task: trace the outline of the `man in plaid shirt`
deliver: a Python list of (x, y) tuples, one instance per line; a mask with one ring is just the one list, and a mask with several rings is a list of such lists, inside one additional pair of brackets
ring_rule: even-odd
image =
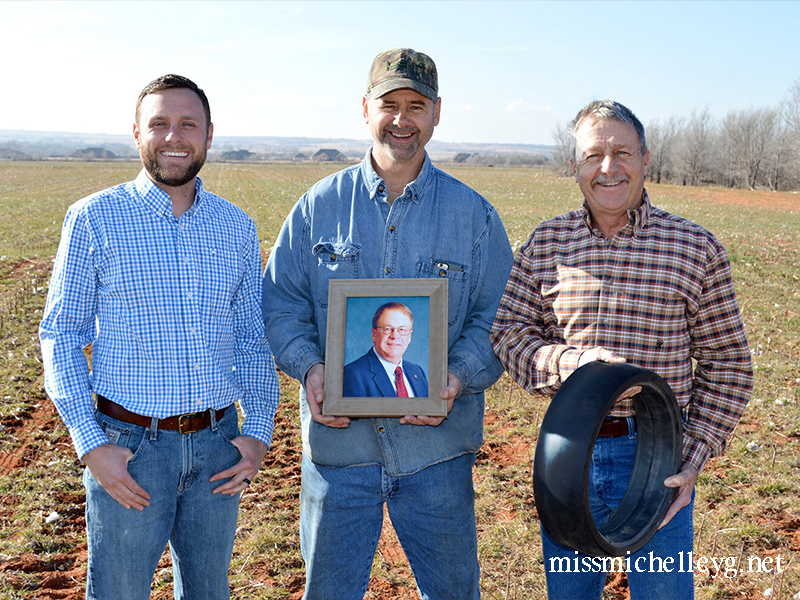
[[(513, 379), (529, 392), (552, 395), (574, 370), (590, 361), (629, 362), (654, 371), (670, 384), (684, 413), (683, 463), (680, 472), (663, 483), (678, 490), (658, 533), (630, 559), (633, 565), (637, 556), (660, 557), (665, 568), (627, 572), (633, 599), (693, 598), (692, 569), (678, 570), (677, 559), (692, 550), (692, 519), (694, 488), (698, 475), (710, 457), (721, 454), (751, 395), (753, 374), (749, 349), (735, 296), (728, 256), (718, 240), (702, 227), (652, 206), (644, 184), (649, 157), (642, 122), (625, 106), (609, 100), (592, 102), (579, 112), (572, 124), (573, 144), (571, 165), (585, 199), (583, 208), (541, 223), (518, 253), (492, 330), (493, 349)], [(637, 447), (632, 397), (617, 401), (607, 418), (619, 421), (614, 437), (598, 437), (593, 456), (590, 498), (595, 521), (601, 525), (615, 509), (625, 492)], [(558, 545), (542, 530), (549, 599), (600, 598), (607, 573), (564, 573), (552, 568), (562, 556), (574, 560), (578, 552)]]

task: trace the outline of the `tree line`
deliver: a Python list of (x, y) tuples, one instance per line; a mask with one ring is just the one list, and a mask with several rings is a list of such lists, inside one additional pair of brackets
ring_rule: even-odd
[[(694, 110), (687, 116), (673, 116), (665, 121), (653, 120), (645, 126), (645, 133), (651, 156), (647, 176), (654, 182), (696, 186), (708, 184), (747, 189), (790, 190), (800, 189), (800, 78), (790, 88), (787, 97), (776, 106), (730, 111), (721, 119), (715, 119), (707, 108)], [(558, 125), (552, 133), (555, 144), (553, 159), (554, 166), (565, 174), (570, 174), (571, 134), (567, 125)]]

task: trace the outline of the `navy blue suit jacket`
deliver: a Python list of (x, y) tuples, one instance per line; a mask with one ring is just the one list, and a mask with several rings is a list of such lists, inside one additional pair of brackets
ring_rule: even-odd
[[(373, 347), (363, 356), (344, 366), (342, 397), (396, 397), (397, 395), (390, 379), (375, 352)], [(404, 359), (402, 365), (406, 376), (416, 397), (428, 397), (428, 383), (423, 368)]]

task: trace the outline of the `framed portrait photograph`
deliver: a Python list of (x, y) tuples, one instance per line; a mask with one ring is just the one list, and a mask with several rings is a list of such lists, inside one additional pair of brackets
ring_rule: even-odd
[(407, 415), (447, 416), (447, 403), (439, 397), (447, 382), (447, 316), (448, 283), (446, 279), (341, 279), (329, 281), (327, 336), (325, 372), (325, 398), (322, 409), (324, 415), (356, 417), (401, 417)]

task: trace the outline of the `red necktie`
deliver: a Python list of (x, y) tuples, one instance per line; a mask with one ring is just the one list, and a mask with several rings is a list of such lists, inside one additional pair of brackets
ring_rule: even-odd
[(405, 385), (404, 380), (402, 369), (400, 366), (397, 366), (395, 370), (395, 380), (397, 392), (397, 397), (409, 397), (409, 395)]

